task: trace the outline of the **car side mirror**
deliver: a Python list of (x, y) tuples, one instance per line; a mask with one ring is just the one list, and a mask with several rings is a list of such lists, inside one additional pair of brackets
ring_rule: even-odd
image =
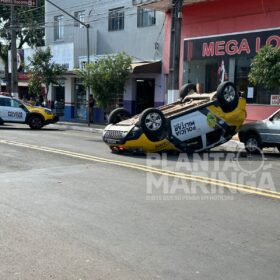
[(269, 120), (270, 121), (272, 122), (274, 119), (273, 117), (270, 117)]
[(21, 105), (20, 103), (19, 108), (24, 109), (25, 109), (25, 107), (22, 103)]

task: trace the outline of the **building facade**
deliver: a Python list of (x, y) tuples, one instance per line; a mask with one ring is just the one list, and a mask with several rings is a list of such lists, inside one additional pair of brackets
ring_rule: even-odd
[[(277, 0), (263, 1), (259, 0), (237, 0), (233, 1), (217, 0), (184, 0), (183, 5), (182, 16), (181, 49), (180, 78), (181, 84), (189, 82), (197, 84), (201, 91), (210, 92), (215, 90), (222, 79), (228, 80), (234, 82), (237, 86), (238, 90), (244, 91), (247, 96), (247, 106), (248, 120), (263, 119), (280, 107), (280, 89), (269, 91), (262, 88), (251, 86), (248, 81), (248, 75), (252, 59), (260, 48), (265, 45), (270, 45), (280, 48), (280, 2)], [(138, 2), (141, 7), (152, 8), (166, 12), (166, 22), (165, 45), (164, 49), (163, 62), (164, 73), (168, 74), (171, 16), (170, 9), (172, 0), (153, 1), (143, 1), (139, 0)]]
[[(45, 6), (46, 38), (46, 45), (60, 50), (60, 59), (56, 54), (56, 59), (65, 62), (67, 56), (72, 59), (70, 64), (66, 64), (68, 71), (63, 78), (62, 86), (53, 86), (50, 91), (50, 97), (53, 102), (64, 102), (64, 120), (86, 120), (86, 91), (78, 77), (74, 74), (73, 69), (81, 67), (87, 62), (89, 50), (90, 61), (97, 61), (99, 57), (106, 55), (113, 55), (120, 52), (124, 52), (133, 58), (132, 72), (124, 93), (122, 105), (134, 114), (145, 108), (164, 104), (164, 81), (161, 68), (165, 14), (161, 12), (134, 6), (131, 0), (110, 1), (110, 0), (101, 1), (95, 0), (91, 1), (83, 0), (78, 2), (73, 0), (52, 0), (56, 5), (82, 22), (89, 25), (88, 29), (65, 13), (46, 1)], [(104, 116), (99, 109), (95, 108), (96, 121), (104, 122)], [(69, 57), (69, 51), (74, 52)], [(72, 47), (70, 51), (69, 47), (70, 43)], [(73, 63), (73, 67), (68, 67)], [(89, 40), (89, 48), (87, 43)]]

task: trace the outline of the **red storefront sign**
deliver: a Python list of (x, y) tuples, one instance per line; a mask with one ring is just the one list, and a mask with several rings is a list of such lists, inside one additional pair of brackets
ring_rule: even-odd
[(185, 59), (191, 60), (192, 59), (200, 59), (212, 57), (225, 57), (250, 55), (252, 58), (258, 52), (260, 48), (266, 45), (271, 45), (280, 48), (280, 29), (264, 31), (227, 35), (222, 35), (218, 37), (211, 37), (188, 39), (185, 40)]

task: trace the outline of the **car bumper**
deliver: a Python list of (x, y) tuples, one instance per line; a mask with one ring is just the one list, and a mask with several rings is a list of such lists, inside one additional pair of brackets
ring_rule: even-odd
[(58, 116), (54, 116), (54, 118), (47, 120), (46, 120), (45, 124), (48, 125), (49, 124), (53, 124), (59, 121), (59, 117)]

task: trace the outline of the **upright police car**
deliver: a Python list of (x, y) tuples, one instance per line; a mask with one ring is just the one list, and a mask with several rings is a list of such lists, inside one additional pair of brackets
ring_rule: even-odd
[(31, 129), (40, 129), (47, 124), (54, 123), (58, 121), (58, 117), (54, 114), (53, 114), (51, 110), (46, 108), (34, 106), (27, 104), (17, 99), (13, 98), (9, 96), (0, 95), (0, 124), (9, 123), (21, 123), (28, 124)]

